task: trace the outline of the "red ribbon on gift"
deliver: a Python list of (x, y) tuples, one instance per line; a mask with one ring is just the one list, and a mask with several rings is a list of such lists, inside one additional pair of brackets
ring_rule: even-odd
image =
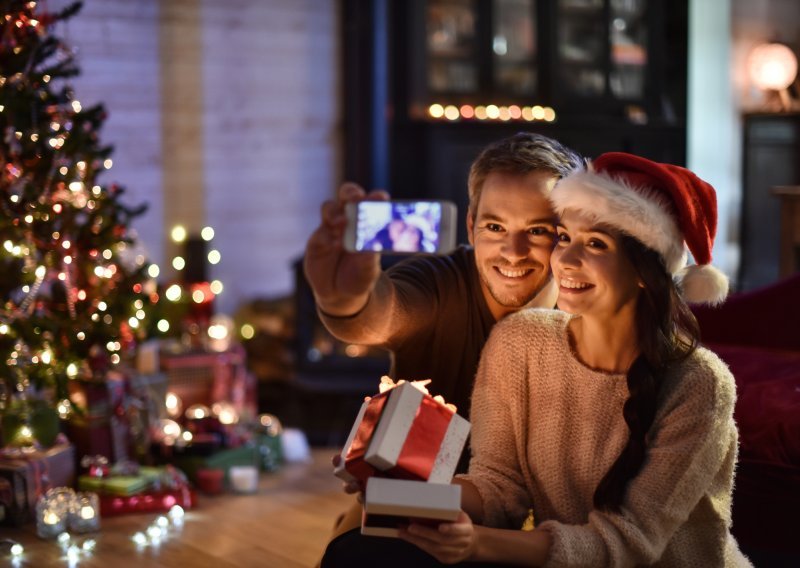
[(164, 491), (152, 491), (125, 497), (104, 495), (100, 495), (99, 500), (101, 517), (107, 517), (131, 513), (158, 512), (168, 512), (173, 506), (178, 505), (185, 509), (193, 508), (197, 500), (194, 492), (186, 484), (182, 486)]
[(391, 390), (389, 390), (371, 398), (358, 429), (355, 437), (347, 453), (345, 460), (345, 470), (360, 481), (365, 482), (368, 477), (375, 475), (380, 471), (365, 461), (364, 457), (368, 448), (372, 435), (379, 421)]
[(369, 401), (355, 438), (348, 451), (345, 461), (345, 469), (353, 476), (363, 482), (370, 476), (380, 476), (404, 479), (425, 481), (430, 477), (435, 461), (445, 437), (454, 412), (428, 395), (423, 396), (398, 457), (397, 461), (392, 468), (386, 471), (379, 470), (364, 460), (370, 441), (384, 410), (388, 398), (395, 389), (390, 389), (374, 397)]
[(437, 402), (428, 395), (424, 395), (414, 420), (411, 426), (395, 466), (387, 472), (392, 478), (426, 481), (430, 476), (436, 459), (454, 413), (445, 406)]

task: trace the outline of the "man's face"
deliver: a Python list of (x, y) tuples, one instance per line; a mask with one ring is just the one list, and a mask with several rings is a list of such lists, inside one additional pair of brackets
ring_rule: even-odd
[(468, 214), (467, 223), (470, 244), (474, 247), (476, 262), (484, 295), (492, 313), (498, 319), (523, 307), (530, 302), (549, 280), (550, 272), (550, 256), (554, 245), (555, 215), (547, 196), (555, 183), (556, 177), (547, 172), (534, 172), (524, 175), (514, 175), (494, 171), (486, 177), (475, 215)]

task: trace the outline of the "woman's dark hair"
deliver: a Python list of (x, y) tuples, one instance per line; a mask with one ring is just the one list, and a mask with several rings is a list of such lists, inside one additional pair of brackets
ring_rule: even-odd
[(646, 456), (646, 439), (656, 413), (658, 396), (663, 378), (669, 366), (689, 356), (697, 346), (699, 335), (699, 327), (693, 314), (680, 295), (659, 254), (630, 236), (621, 235), (621, 249), (633, 265), (643, 285), (637, 304), (635, 325), (641, 351), (629, 370), (627, 376), (629, 396), (623, 407), (623, 414), (630, 432), (628, 442), (619, 456), (599, 483), (593, 497), (594, 507), (603, 510), (619, 511), (629, 481), (639, 473)]

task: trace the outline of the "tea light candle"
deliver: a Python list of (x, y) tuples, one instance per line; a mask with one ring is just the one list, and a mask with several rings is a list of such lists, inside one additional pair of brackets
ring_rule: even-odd
[(78, 493), (74, 505), (70, 511), (69, 520), (70, 528), (76, 532), (81, 533), (90, 532), (99, 530), (100, 523), (99, 506), (99, 499), (96, 493), (90, 493)]
[(229, 479), (231, 488), (234, 492), (241, 493), (254, 493), (258, 487), (258, 470), (255, 466), (245, 465), (243, 466), (232, 466), (229, 471)]
[(48, 539), (57, 537), (58, 535), (66, 530), (67, 517), (55, 510), (51, 508), (49, 502), (45, 500), (40, 500), (37, 504), (37, 535), (42, 538)]

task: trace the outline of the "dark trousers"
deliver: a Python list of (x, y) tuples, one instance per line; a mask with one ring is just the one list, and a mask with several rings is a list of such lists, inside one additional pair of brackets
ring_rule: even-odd
[(431, 556), (417, 547), (400, 539), (360, 535), (360, 529), (355, 529), (341, 535), (329, 543), (321, 562), (321, 568), (438, 568), (449, 566), (476, 568), (489, 568), (497, 565), (484, 563), (463, 563), (447, 565), (441, 563)]

